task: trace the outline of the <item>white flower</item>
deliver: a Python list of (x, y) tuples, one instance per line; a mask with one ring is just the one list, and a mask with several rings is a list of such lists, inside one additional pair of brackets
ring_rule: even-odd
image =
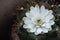
[(23, 17), (23, 19), (24, 23), (23, 28), (27, 29), (27, 32), (31, 32), (35, 34), (36, 35), (43, 33), (49, 33), (47, 32), (52, 30), (51, 26), (54, 24), (54, 17), (52, 13), (53, 13), (52, 10), (44, 9), (46, 8), (42, 5), (40, 8), (37, 4), (35, 7), (31, 6), (30, 9), (30, 11), (26, 12), (26, 17)]

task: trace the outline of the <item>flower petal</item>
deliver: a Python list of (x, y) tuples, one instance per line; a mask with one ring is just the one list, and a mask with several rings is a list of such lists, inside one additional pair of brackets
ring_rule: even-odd
[(36, 30), (36, 28), (31, 28), (29, 32), (35, 32)]
[(42, 30), (41, 28), (38, 28), (35, 33), (35, 35), (41, 34)]
[(40, 9), (40, 14), (43, 14), (45, 11), (45, 7), (42, 5)]
[(50, 14), (46, 16), (45, 21), (48, 22), (52, 19), (54, 19), (54, 16), (51, 14)]
[(48, 33), (48, 29), (44, 28), (42, 30), (43, 33)]
[(30, 8), (30, 11), (33, 11), (34, 9), (34, 7), (32, 5)]
[(39, 11), (39, 6), (37, 5), (36, 4), (35, 9), (38, 13)]
[(48, 12), (52, 14), (54, 12), (52, 10), (48, 10), (50, 11)]
[(31, 20), (29, 18), (25, 17), (24, 16), (23, 20), (25, 24), (31, 24)]
[(46, 17), (46, 19), (50, 19), (54, 18), (53, 14), (49, 13)]
[(26, 24), (22, 26), (24, 27), (22, 28), (26, 28), (30, 29), (34, 27), (34, 25), (32, 24), (27, 24), (29, 25)]
[(44, 17), (48, 15), (49, 13), (48, 9), (45, 9), (44, 16), (43, 14)]
[(33, 17), (32, 16), (29, 12), (26, 12), (26, 16), (29, 18)]
[(52, 20), (50, 20), (49, 23), (50, 25), (54, 25), (56, 23)]
[(41, 26), (44, 28), (51, 28), (51, 25), (49, 23), (45, 23)]
[(23, 28), (28, 28), (28, 26), (27, 25), (23, 25)]

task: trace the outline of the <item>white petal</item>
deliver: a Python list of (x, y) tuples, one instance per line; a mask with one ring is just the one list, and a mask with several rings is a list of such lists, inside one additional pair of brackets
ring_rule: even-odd
[(35, 33), (35, 35), (41, 34), (42, 30), (41, 28), (38, 28)]
[(53, 14), (52, 10), (45, 9), (44, 16), (45, 14), (45, 17), (49, 15), (53, 15), (52, 12)]
[(51, 20), (46, 18), (45, 17), (45, 22), (49, 22)]
[(26, 12), (26, 16), (29, 18), (33, 17), (32, 16), (29, 12)]
[(37, 12), (35, 8), (36, 7), (31, 6), (30, 9), (30, 14), (33, 16), (35, 16), (36, 12)]
[(27, 28), (30, 29), (34, 27), (34, 25), (32, 24), (25, 25), (27, 24), (23, 25), (23, 28)]
[(46, 19), (50, 19), (49, 20), (53, 18), (54, 18), (53, 14), (49, 13), (46, 17)]
[(41, 32), (45, 33), (48, 33), (48, 29), (44, 28), (42, 29), (43, 31)]
[(50, 16), (50, 14), (46, 16), (45, 21), (48, 22), (55, 17), (51, 14)]
[(48, 12), (52, 14), (54, 12), (52, 10), (48, 10), (50, 11)]
[(50, 25), (54, 25), (56, 23), (52, 20), (50, 20), (49, 23)]
[(31, 27), (30, 32), (35, 32), (36, 30), (36, 28), (32, 28)]
[(39, 11), (39, 6), (37, 5), (36, 4), (35, 9), (38, 13)]
[(41, 26), (36, 26), (36, 28), (39, 28)]
[(43, 15), (44, 13), (44, 17), (48, 15), (49, 14), (48, 11), (49, 13), (48, 9), (45, 9), (45, 13), (44, 11)]
[(52, 29), (53, 28), (48, 28), (48, 31), (51, 31)]
[(23, 17), (22, 21), (23, 19), (23, 21), (26, 20), (26, 17)]
[(36, 15), (37, 11), (34, 7), (31, 7), (30, 10), (30, 15), (31, 13), (34, 17)]
[(41, 26), (44, 28), (51, 28), (51, 25), (49, 23), (45, 23)]
[(39, 6), (37, 5), (34, 7), (29, 8), (31, 9), (30, 12), (33, 16), (34, 17), (40, 15), (39, 12)]
[(30, 10), (33, 11), (34, 9), (33, 5), (32, 7), (31, 5)]
[(38, 9), (39, 9), (39, 5), (36, 5), (35, 8)]
[(46, 26), (46, 23), (45, 23), (40, 26), (44, 27)]
[(35, 7), (31, 6), (30, 9), (30, 15), (34, 17), (35, 16), (39, 13), (39, 11), (38, 13), (39, 9), (37, 5)]
[(26, 17), (24, 17), (23, 20), (25, 24), (31, 24), (32, 23), (30, 19)]
[(36, 11), (34, 10), (32, 11), (30, 11), (31, 15), (34, 17), (36, 14), (35, 15)]
[(42, 12), (42, 15), (45, 11), (45, 7), (42, 5), (40, 9), (40, 15)]
[(28, 28), (28, 26), (27, 25), (23, 25), (23, 28)]
[(39, 6), (37, 4), (34, 8), (33, 6), (31, 7), (30, 8), (30, 14), (34, 16), (33, 17), (40, 15), (39, 14)]
[(39, 10), (34, 9), (36, 10), (30, 11), (30, 12), (33, 17), (40, 15), (38, 11)]

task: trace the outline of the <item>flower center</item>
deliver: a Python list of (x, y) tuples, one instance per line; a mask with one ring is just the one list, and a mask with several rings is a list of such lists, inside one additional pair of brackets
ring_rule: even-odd
[(43, 22), (43, 20), (41, 19), (37, 19), (36, 22), (37, 25), (41, 25)]
[(40, 23), (41, 21), (41, 19), (39, 19), (38, 18), (37, 23)]

